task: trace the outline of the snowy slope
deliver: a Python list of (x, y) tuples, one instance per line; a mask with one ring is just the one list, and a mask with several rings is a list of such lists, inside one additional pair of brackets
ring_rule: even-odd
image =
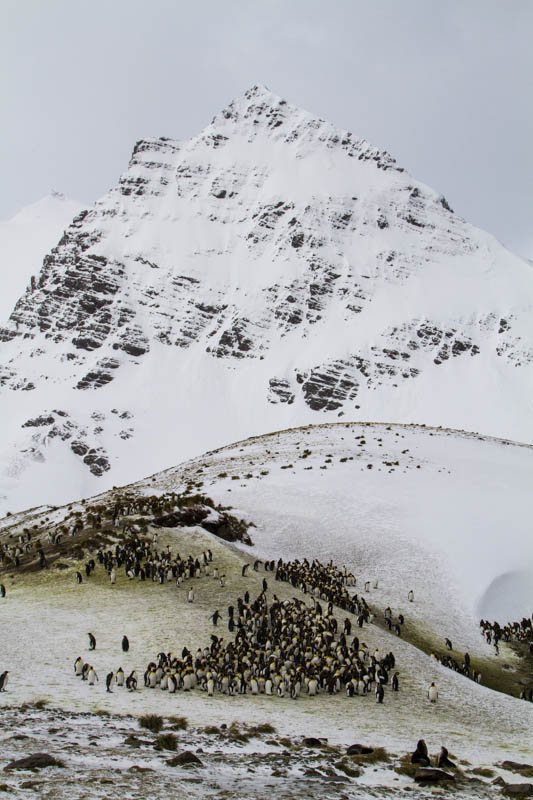
[[(148, 494), (182, 490), (190, 484), (253, 521), (254, 547), (236, 549), (197, 529), (158, 529), (162, 549), (167, 543), (185, 557), (211, 547), (215, 565), (228, 576), (224, 593), (211, 578), (194, 581), (197, 600), (192, 606), (186, 600), (187, 587), (128, 581), (121, 573), (116, 586), (111, 586), (102, 569), (79, 587), (75, 581), (76, 563), (27, 575), (6, 574), (8, 612), (0, 617), (0, 637), (11, 642), (10, 659), (24, 670), (24, 682), (13, 678), (9, 700), (21, 703), (44, 695), (53, 705), (80, 710), (103, 708), (120, 713), (183, 713), (194, 724), (218, 724), (241, 720), (272, 721), (284, 735), (322, 735), (334, 742), (362, 741), (404, 753), (422, 736), (433, 752), (443, 743), (472, 763), (490, 765), (497, 759), (531, 760), (532, 705), (481, 686), (444, 667), (409, 642), (415, 631), (442, 653), (447, 635), (458, 653), (469, 652), (475, 668), (498, 667), (513, 681), (520, 661), (503, 642), (498, 657), (479, 634), (479, 617), (494, 600), (489, 587), (502, 574), (519, 570), (528, 575), (528, 593), (520, 595), (520, 587), (496, 607), (501, 622), (530, 611), (533, 568), (533, 548), (527, 524), (533, 457), (533, 447), (452, 431), (393, 425), (338, 424), (308, 427), (255, 438), (207, 454), (129, 487), (130, 491)], [(348, 701), (344, 694), (282, 702), (265, 697), (207, 698), (201, 691), (171, 697), (158, 691), (106, 695), (102, 676), (119, 665), (141, 671), (156, 652), (204, 646), (213, 630), (210, 616), (217, 607), (223, 610), (248, 588), (252, 597), (261, 591), (262, 570), (242, 579), (240, 566), (254, 557), (314, 558), (346, 565), (357, 577), (356, 591), (364, 595), (378, 619), (385, 606), (405, 615), (405, 633), (400, 639), (372, 623), (360, 633), (371, 650), (394, 651), (402, 689), (396, 697), (387, 690), (385, 707), (377, 707), (372, 698)], [(0, 540), (5, 541), (13, 522), (19, 527), (57, 522), (85, 507), (79, 505), (0, 521)], [(72, 677), (72, 662), (78, 654), (95, 665), (102, 683), (94, 690)], [(268, 597), (290, 598), (299, 591), (268, 574)], [(426, 688), (435, 679), (441, 693), (436, 707), (427, 702)], [(97, 637), (98, 649), (89, 654), (86, 633), (92, 629)], [(127, 631), (132, 647), (126, 656), (120, 650), (120, 639)], [(97, 505), (113, 502), (113, 492), (93, 499)], [(414, 603), (407, 602), (407, 590), (414, 589)]]
[(388, 154), (287, 103), (261, 87), (255, 87), (216, 116), (200, 135), (184, 143), (163, 138), (139, 141), (121, 182), (89, 210), (79, 215), (46, 259), (36, 286), (21, 297), (0, 335), (0, 404), (4, 445), (0, 467), (1, 508), (12, 510), (43, 501), (59, 502), (127, 481), (241, 437), (295, 425), (340, 418), (440, 424), (526, 441), (533, 441), (533, 273), (530, 264), (506, 251), (494, 238), (457, 218), (441, 195), (407, 175)]
[(12, 219), (0, 221), (0, 275), (2, 286), (0, 297), (0, 319), (2, 324), (7, 320), (16, 303), (30, 282), (31, 277), (39, 274), (45, 256), (57, 242), (74, 217), (83, 209), (81, 204), (66, 198), (58, 192), (54, 192), (35, 203), (22, 209)]
[[(440, 630), (463, 648), (486, 648), (477, 630), (480, 616), (497, 618), (504, 623), (533, 611), (533, 542), (530, 535), (530, 496), (533, 473), (533, 447), (452, 430), (381, 424), (338, 423), (333, 425), (310, 426), (249, 439), (207, 454), (135, 485), (143, 492), (178, 490), (191, 482), (219, 502), (232, 504), (236, 512), (259, 525), (252, 535), (259, 555), (278, 553), (283, 557), (332, 559), (370, 581), (379, 580), (379, 589), (371, 593), (372, 600), (381, 603), (385, 599), (409, 617), (419, 614), (431, 630)], [(498, 592), (498, 581), (512, 573), (506, 592)], [(418, 603), (407, 603), (408, 589), (413, 589)]]

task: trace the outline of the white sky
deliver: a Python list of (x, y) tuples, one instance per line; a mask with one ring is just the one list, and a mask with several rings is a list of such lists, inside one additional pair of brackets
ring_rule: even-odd
[(0, 220), (55, 189), (89, 204), (111, 187), (126, 167), (136, 139), (159, 134), (183, 140), (197, 133), (223, 106), (255, 83), (262, 83), (286, 99), (390, 151), (409, 172), (445, 194), (453, 208), (470, 221), (491, 232), (512, 249), (533, 259), (533, 0), (277, 0), (195, 0), (0, 0), (0, 87), (2, 102), (0, 133)]

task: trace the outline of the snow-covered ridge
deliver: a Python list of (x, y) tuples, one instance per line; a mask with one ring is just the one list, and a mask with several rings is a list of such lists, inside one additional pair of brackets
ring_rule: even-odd
[[(408, 176), (387, 153), (291, 105), (262, 87), (254, 87), (216, 116), (203, 132), (186, 143), (163, 138), (138, 141), (119, 185), (72, 222), (0, 332), (0, 374), (2, 418), (10, 423), (4, 439), (2, 491), (9, 509), (50, 498), (40, 461), (72, 474), (54, 500), (94, 492), (93, 476), (104, 486), (127, 481), (226, 442), (258, 433), (338, 416), (451, 426), (526, 441), (533, 441), (532, 377), (533, 373), (533, 276), (531, 266), (455, 215), (443, 196)], [(53, 416), (53, 409), (62, 409), (76, 430), (62, 439), (52, 433), (54, 423), (34, 429), (28, 421)], [(116, 426), (116, 409), (136, 420), (127, 430)], [(100, 458), (100, 475), (88, 470)]]

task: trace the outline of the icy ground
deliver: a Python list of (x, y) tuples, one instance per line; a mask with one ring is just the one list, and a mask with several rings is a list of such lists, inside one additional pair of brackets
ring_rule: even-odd
[[(160, 531), (160, 544), (169, 543), (185, 557), (211, 547), (215, 565), (228, 576), (225, 589), (208, 577), (194, 581), (197, 601), (186, 603), (187, 587), (130, 582), (120, 572), (116, 586), (109, 585), (102, 567), (79, 587), (75, 581), (76, 561), (31, 575), (1, 575), (8, 592), (0, 606), (0, 639), (3, 643), (0, 668), (12, 672), (7, 692), (0, 695), (4, 707), (45, 699), (51, 706), (75, 713), (105, 710), (115, 715), (152, 713), (185, 716), (192, 726), (273, 723), (279, 737), (326, 736), (330, 745), (346, 746), (357, 741), (401, 755), (413, 750), (418, 738), (424, 738), (433, 754), (444, 744), (459, 760), (490, 769), (504, 759), (532, 763), (533, 705), (477, 684), (441, 666), (425, 652), (373, 624), (357, 632), (371, 650), (394, 651), (401, 680), (398, 696), (387, 691), (384, 706), (377, 706), (373, 697), (348, 699), (345, 695), (292, 699), (207, 696), (199, 690), (172, 696), (158, 690), (105, 692), (105, 674), (120, 667), (141, 673), (160, 650), (206, 647), (214, 629), (209, 617), (217, 607), (224, 616), (216, 633), (228, 637), (225, 608), (248, 589), (252, 597), (260, 592), (263, 576), (269, 580), (268, 596), (307, 598), (263, 571), (241, 578), (241, 565), (254, 556), (331, 559), (355, 572), (358, 590), (377, 613), (390, 604), (394, 614), (405, 613), (405, 636), (443, 652), (444, 636), (452, 638), (456, 657), (468, 650), (474, 666), (508, 675), (513, 695), (520, 689), (520, 658), (505, 644), (497, 657), (479, 634), (479, 603), (497, 602), (501, 622), (531, 611), (527, 596), (490, 594), (499, 576), (531, 569), (532, 546), (527, 527), (533, 456), (533, 448), (451, 431), (383, 425), (341, 424), (288, 431), (235, 444), (129, 487), (134, 491), (156, 493), (194, 486), (256, 524), (250, 531), (255, 545), (239, 550), (196, 528)], [(382, 797), (386, 786), (402, 788), (407, 779), (382, 766), (336, 789), (337, 796)], [(265, 786), (264, 772), (250, 773), (252, 788), (234, 789), (239, 773), (236, 763), (218, 789), (240, 797), (261, 797), (274, 789)], [(67, 510), (37, 510), (1, 521), (0, 537), (20, 526), (62, 519)], [(92, 688), (73, 676), (73, 662), (78, 655), (95, 666), (101, 682)], [(71, 752), (75, 770), (97, 776), (100, 765), (83, 762), (81, 746)], [(284, 789), (288, 798), (327, 792), (322, 784), (312, 790), (304, 784)], [(159, 787), (170, 779), (164, 761), (148, 747), (145, 758), (157, 762)], [(104, 745), (112, 750), (117, 743), (116, 766), (126, 771), (132, 765), (112, 735)], [(440, 691), (437, 705), (428, 704), (425, 690), (434, 679)], [(130, 652), (124, 656), (119, 643), (125, 633), (131, 641)], [(96, 634), (97, 650), (89, 652), (87, 631)], [(104, 728), (108, 721), (92, 717), (86, 725)], [(364, 581), (378, 579), (378, 589), (364, 590)], [(208, 748), (193, 738), (183, 749)], [(95, 499), (95, 503), (111, 502), (113, 492)], [(202, 792), (207, 784), (199, 783), (186, 790)], [(108, 725), (128, 727), (129, 721), (114, 720)], [(46, 749), (41, 738), (32, 749), (24, 752)], [(415, 603), (407, 603), (407, 592), (414, 589)], [(246, 769), (259, 767), (246, 755)], [(492, 791), (468, 786), (463, 792)], [(208, 768), (221, 775), (215, 759)], [(4, 744), (3, 760), (13, 755)], [(232, 761), (223, 745), (226, 766)]]
[[(157, 735), (139, 728), (135, 718), (65, 712), (58, 709), (44, 710), (30, 707), (23, 710), (5, 709), (0, 720), (2, 759), (19, 759), (32, 752), (44, 750), (63, 762), (64, 768), (51, 767), (37, 773), (9, 771), (0, 774), (0, 791), (24, 798), (31, 789), (43, 798), (135, 798), (181, 796), (188, 798), (246, 799), (263, 798), (273, 794), (286, 800), (315, 797), (366, 800), (370, 798), (402, 797), (415, 786), (412, 777), (401, 773), (401, 762), (396, 753), (385, 754), (385, 759), (372, 762), (345, 756), (346, 748), (325, 743), (319, 748), (307, 748), (296, 731), (282, 738), (275, 732), (254, 735), (248, 742), (239, 741), (238, 736), (250, 729), (241, 725), (232, 737), (233, 728), (207, 731), (203, 727), (184, 730), (167, 716), (162, 733), (176, 737), (178, 753), (192, 752), (201, 760), (201, 766), (187, 767), (168, 764), (176, 752), (156, 749)], [(450, 793), (457, 798), (493, 798), (498, 792), (492, 782), (495, 778), (510, 783), (518, 783), (516, 774), (495, 765), (480, 777), (473, 766), (463, 760)], [(438, 795), (443, 790), (417, 788), (416, 795), (421, 800)]]

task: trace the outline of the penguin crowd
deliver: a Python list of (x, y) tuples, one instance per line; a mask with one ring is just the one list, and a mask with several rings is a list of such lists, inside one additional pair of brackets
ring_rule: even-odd
[(533, 654), (533, 613), (531, 618), (525, 617), (519, 622), (510, 622), (503, 626), (496, 622), (491, 622), (481, 619), (479, 624), (482, 634), (489, 645), (492, 644), (497, 647), (500, 640), (507, 642), (525, 642), (530, 644), (530, 653)]
[[(88, 578), (95, 568), (97, 562), (104, 567), (112, 584), (116, 583), (116, 571), (123, 567), (125, 575), (131, 580), (150, 581), (162, 584), (174, 581), (178, 586), (187, 579), (205, 577), (209, 577), (211, 573), (212, 552), (209, 548), (197, 557), (190, 555), (186, 558), (182, 558), (179, 553), (173, 555), (169, 545), (160, 552), (156, 546), (158, 541), (156, 533), (151, 540), (138, 538), (134, 536), (121, 543), (117, 543), (113, 549), (99, 549), (96, 555), (96, 560), (90, 559), (85, 566), (85, 574)], [(213, 577), (221, 579), (218, 569), (213, 568)], [(78, 572), (75, 579), (80, 583), (81, 574)]]
[[(197, 687), (212, 695), (216, 692), (227, 695), (261, 694), (296, 699), (302, 694), (309, 695), (345, 693), (348, 697), (366, 696), (374, 689), (377, 702), (382, 704), (390, 672), (395, 666), (394, 653), (370, 652), (369, 647), (356, 636), (350, 638), (351, 622), (347, 617), (340, 632), (333, 611), (333, 602), (329, 599), (325, 611), (316, 600), (310, 607), (297, 598), (281, 601), (274, 595), (270, 604), (264, 591), (253, 602), (247, 602), (241, 596), (228, 610), (228, 617), (237, 629), (235, 639), (227, 641), (213, 634), (210, 645), (193, 653), (185, 647), (179, 656), (161, 651), (155, 660), (148, 664), (144, 674), (144, 686), (174, 692), (181, 690), (187, 691)], [(296, 575), (291, 566), (278, 567), (279, 579), (288, 574)], [(398, 673), (394, 674), (394, 690), (399, 691)], [(332, 566), (325, 568), (327, 575), (332, 575)], [(324, 568), (316, 562), (316, 572)], [(323, 595), (330, 591), (324, 587)]]

